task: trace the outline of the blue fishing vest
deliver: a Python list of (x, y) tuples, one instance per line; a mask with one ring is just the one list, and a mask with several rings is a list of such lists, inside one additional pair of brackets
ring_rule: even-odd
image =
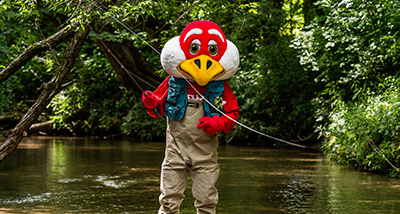
[[(165, 107), (165, 113), (167, 117), (171, 120), (178, 120), (182, 119), (185, 114), (186, 109), (188, 101), (187, 94), (187, 89), (188, 85), (185, 79), (179, 78), (175, 78), (171, 76), (168, 82), (169, 86)], [(222, 98), (222, 94), (224, 90), (224, 81), (212, 81), (207, 84), (205, 93), (203, 96), (208, 100), (215, 105), (217, 98)], [(204, 116), (212, 117), (215, 115), (223, 116), (206, 102), (203, 102), (204, 112)]]

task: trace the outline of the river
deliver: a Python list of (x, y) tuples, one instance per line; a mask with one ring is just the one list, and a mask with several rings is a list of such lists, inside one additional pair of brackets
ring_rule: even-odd
[[(75, 138), (32, 138), (23, 139), (16, 151), (0, 163), (0, 213), (157, 213), (158, 206), (160, 166), (164, 155), (164, 143), (141, 143), (119, 140), (81, 139)], [(225, 145), (219, 147), (219, 160), (221, 172), (217, 185), (220, 197), (216, 212), (225, 214), (290, 213), (341, 213), (345, 214), (368, 213), (400, 213), (400, 180), (360, 171), (333, 163), (316, 151), (289, 147), (279, 148), (254, 148)], [(181, 213), (186, 214), (195, 213), (189, 182), (186, 197), (181, 206)]]

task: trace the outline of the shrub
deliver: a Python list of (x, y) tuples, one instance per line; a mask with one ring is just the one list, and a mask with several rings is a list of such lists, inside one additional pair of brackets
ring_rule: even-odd
[(321, 148), (327, 156), (341, 164), (354, 164), (364, 170), (374, 171), (387, 174), (391, 176), (395, 177), (400, 175), (398, 167), (400, 163), (400, 88), (399, 90), (400, 79), (395, 79), (389, 76), (380, 87), (379, 92), (373, 92), (369, 91), (355, 102), (340, 102), (335, 109), (329, 116), (330, 124), (320, 130), (325, 139)]

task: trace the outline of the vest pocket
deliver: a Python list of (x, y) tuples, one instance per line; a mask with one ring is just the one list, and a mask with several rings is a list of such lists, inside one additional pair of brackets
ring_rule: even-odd
[(171, 77), (168, 83), (169, 84), (169, 88), (165, 106), (166, 110), (166, 114), (170, 119), (171, 120), (180, 120), (184, 115), (187, 103), (187, 86), (185, 80)]
[(167, 102), (171, 103), (172, 104), (177, 104), (180, 96), (178, 95), (180, 95), (181, 87), (180, 87), (175, 83), (171, 84), (170, 85), (170, 86), (167, 98)]

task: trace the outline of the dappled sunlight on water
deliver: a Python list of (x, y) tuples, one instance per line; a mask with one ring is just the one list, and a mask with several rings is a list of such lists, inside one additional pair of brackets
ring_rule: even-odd
[[(0, 213), (148, 213), (157, 213), (158, 205), (160, 167), (164, 154), (164, 143), (138, 143), (126, 141), (67, 138), (26, 138), (12, 155), (0, 164)], [(281, 148), (273, 149), (230, 146), (220, 146), (219, 151), (221, 172), (217, 187), (219, 191), (220, 199), (217, 209), (218, 213), (236, 214), (281, 213), (363, 213), (367, 210), (371, 213), (397, 213), (400, 208), (400, 180), (357, 171), (352, 168), (336, 165), (317, 152), (295, 148)], [(191, 194), (191, 181), (189, 180), (185, 199), (182, 204), (180, 213), (187, 214), (195, 213), (193, 206), (194, 200)]]

